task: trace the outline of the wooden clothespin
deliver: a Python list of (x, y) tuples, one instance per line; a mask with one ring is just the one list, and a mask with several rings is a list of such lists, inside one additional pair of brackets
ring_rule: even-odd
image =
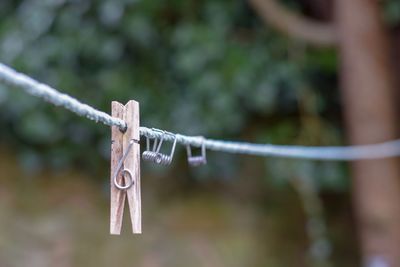
[(124, 120), (128, 126), (124, 133), (116, 126), (111, 127), (112, 135), (111, 158), (111, 202), (110, 225), (110, 233), (114, 235), (119, 235), (121, 231), (125, 200), (127, 196), (131, 220), (133, 234), (139, 234), (142, 232), (141, 225), (141, 202), (140, 179), (140, 147), (139, 142), (140, 138), (139, 127), (139, 103), (135, 101), (131, 100), (125, 106), (118, 102), (112, 101), (112, 116)]

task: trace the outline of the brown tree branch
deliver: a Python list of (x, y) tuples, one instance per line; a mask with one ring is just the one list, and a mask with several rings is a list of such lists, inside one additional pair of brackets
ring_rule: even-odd
[(284, 7), (283, 5), (279, 4), (277, 0), (249, 0), (249, 1), (255, 10), (260, 16), (264, 22), (277, 30), (286, 34), (290, 37), (305, 41), (310, 44), (318, 46), (332, 46), (336, 45), (337, 41), (336, 31), (333, 23), (318, 22), (295, 13)]

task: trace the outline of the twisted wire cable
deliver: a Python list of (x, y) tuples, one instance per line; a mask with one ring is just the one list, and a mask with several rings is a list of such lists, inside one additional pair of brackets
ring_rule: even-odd
[[(381, 143), (355, 146), (304, 146), (286, 145), (264, 144), (259, 144), (243, 142), (225, 141), (209, 139), (205, 139), (201, 137), (195, 137), (178, 134), (168, 133), (164, 137), (164, 141), (173, 141), (175, 135), (178, 142), (184, 145), (189, 145), (197, 147), (201, 147), (203, 141), (207, 150), (221, 151), (229, 153), (253, 155), (257, 156), (274, 157), (297, 158), (317, 160), (353, 160), (374, 159), (400, 156), (400, 140), (395, 140)], [(140, 131), (141, 135), (151, 138), (161, 138), (162, 134), (159, 130), (140, 127)]]
[[(164, 141), (172, 142), (176, 139), (177, 143), (196, 147), (200, 147), (204, 144), (206, 149), (216, 151), (238, 154), (243, 154), (268, 157), (277, 157), (296, 158), (318, 160), (355, 160), (374, 159), (400, 156), (400, 139), (374, 144), (354, 146), (302, 146), (262, 144), (216, 140), (195, 136), (188, 136), (166, 132), (162, 130), (140, 127), (140, 135), (150, 138), (155, 138), (160, 139), (163, 135)], [(57, 106), (63, 107), (78, 115), (109, 126), (118, 126), (123, 132), (126, 128), (126, 124), (123, 120), (113, 117), (106, 113), (81, 102), (66, 94), (62, 93), (47, 85), (39, 82), (24, 74), (18, 72), (0, 62), (0, 82), (12, 87), (20, 89), (31, 95), (38, 97)]]
[(96, 122), (100, 122), (109, 126), (117, 126), (122, 130), (126, 129), (126, 123), (120, 119), (111, 117), (109, 114), (98, 110), (86, 104), (82, 103), (76, 99), (66, 94), (62, 93), (47, 85), (39, 82), (24, 74), (20, 73), (9, 67), (1, 63), (0, 64), (0, 82), (12, 87), (21, 89), (29, 94), (40, 98), (57, 106), (61, 106), (75, 113), (80, 116), (85, 117)]

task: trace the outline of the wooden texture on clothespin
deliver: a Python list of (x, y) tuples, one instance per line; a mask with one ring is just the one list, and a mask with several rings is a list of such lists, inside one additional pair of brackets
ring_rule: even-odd
[[(110, 234), (119, 235), (121, 231), (125, 199), (128, 198), (128, 202), (131, 219), (133, 233), (138, 234), (142, 233), (141, 226), (141, 202), (140, 179), (140, 147), (139, 142), (140, 138), (139, 127), (139, 103), (135, 101), (131, 100), (125, 106), (118, 102), (112, 101), (112, 116), (124, 120), (128, 126), (124, 133), (116, 126), (111, 127), (112, 135), (111, 160), (111, 179), (110, 183), (111, 189), (111, 202), (110, 225)], [(132, 175), (132, 186), (125, 190), (121, 190), (115, 186), (113, 177), (116, 171), (118, 171), (118, 175), (116, 180), (120, 186), (127, 182), (123, 176), (123, 170), (128, 170)], [(126, 153), (126, 157), (119, 171), (117, 168)]]

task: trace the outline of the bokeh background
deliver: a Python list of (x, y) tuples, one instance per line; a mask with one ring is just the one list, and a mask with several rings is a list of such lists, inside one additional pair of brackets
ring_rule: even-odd
[[(123, 234), (119, 237), (109, 236), (109, 183), (110, 129), (45, 103), (18, 90), (0, 85), (0, 267), (25, 266), (141, 266), (145, 267), (192, 266), (360, 266), (361, 253), (351, 191), (351, 173), (346, 163), (264, 158), (208, 152), (208, 165), (197, 168), (188, 167), (185, 150), (179, 145), (171, 167), (160, 167), (142, 163), (143, 235), (137, 236), (130, 235), (129, 218), (125, 218)], [(333, 24), (335, 0), (265, 0), (270, 10), (287, 12), (274, 17), (264, 10), (262, 0), (245, 1), (201, 0), (184, 1), (118, 0), (1, 0), (0, 5), (0, 61), (108, 113), (113, 99), (123, 103), (133, 99), (140, 102), (142, 125), (190, 135), (202, 135), (213, 138), (277, 144), (342, 145), (347, 143), (340, 82), (341, 67), (338, 48), (328, 30), (309, 40), (281, 21), (286, 15), (323, 25), (327, 28)], [(370, 1), (378, 11), (390, 44), (385, 53), (394, 55), (400, 22), (400, 2), (396, 0)], [(317, 29), (310, 28), (312, 34), (318, 35)]]

